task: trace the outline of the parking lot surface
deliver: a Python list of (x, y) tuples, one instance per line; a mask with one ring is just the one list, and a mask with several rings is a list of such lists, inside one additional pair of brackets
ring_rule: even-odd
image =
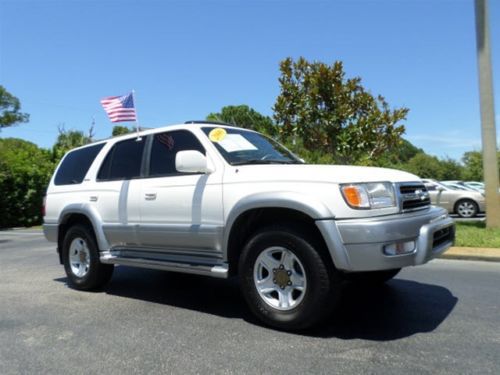
[(100, 373), (111, 374), (146, 373), (271, 373), (286, 374), (323, 373), (381, 373), (386, 374), (419, 373), (498, 373), (500, 368), (500, 263), (444, 260), (436, 260), (427, 265), (404, 270), (385, 286), (377, 288), (346, 286), (341, 306), (329, 320), (315, 329), (299, 333), (284, 333), (263, 326), (252, 317), (239, 292), (237, 281), (122, 267), (117, 267), (111, 283), (101, 292), (81, 292), (68, 288), (63, 268), (59, 265), (54, 245), (45, 241), (39, 230), (0, 231), (0, 374), (31, 374), (35, 373), (66, 374)]

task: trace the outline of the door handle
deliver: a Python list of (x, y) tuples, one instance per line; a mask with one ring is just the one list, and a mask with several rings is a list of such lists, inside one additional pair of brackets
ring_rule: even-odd
[(98, 197), (96, 196), (90, 196), (89, 198), (90, 202), (96, 202), (98, 201)]
[(155, 193), (146, 193), (145, 195), (145, 199), (148, 200), (155, 200), (157, 196), (157, 194)]

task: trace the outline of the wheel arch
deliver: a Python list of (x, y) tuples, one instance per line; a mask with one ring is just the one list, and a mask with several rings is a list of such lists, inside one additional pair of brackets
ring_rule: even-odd
[(331, 219), (335, 216), (327, 207), (313, 198), (294, 193), (286, 193), (281, 192), (274, 194), (265, 193), (248, 196), (240, 201), (229, 214), (224, 234), (223, 246), (224, 258), (228, 262), (230, 275), (237, 274), (237, 265), (244, 245), (251, 235), (261, 228), (277, 223), (300, 224), (301, 229), (308, 232), (319, 242), (321, 246), (328, 250), (327, 246), (322, 234), (314, 221), (318, 219)]
[(61, 249), (62, 242), (68, 229), (75, 224), (80, 223), (87, 226), (93, 230), (99, 250), (104, 250), (110, 248), (102, 229), (102, 221), (100, 215), (94, 207), (84, 204), (68, 205), (61, 213), (58, 222), (58, 249)]

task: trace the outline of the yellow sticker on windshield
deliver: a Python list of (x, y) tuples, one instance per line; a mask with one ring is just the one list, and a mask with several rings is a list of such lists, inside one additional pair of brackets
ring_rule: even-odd
[(216, 129), (211, 130), (209, 134), (209, 139), (213, 142), (219, 142), (221, 141), (226, 137), (227, 133), (225, 129), (221, 128), (214, 128)]

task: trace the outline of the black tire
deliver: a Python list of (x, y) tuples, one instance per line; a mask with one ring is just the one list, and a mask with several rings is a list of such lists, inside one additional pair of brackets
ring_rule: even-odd
[[(111, 279), (114, 268), (113, 265), (102, 264), (99, 259), (99, 252), (93, 231), (86, 226), (82, 225), (76, 225), (69, 228), (65, 235), (62, 248), (62, 257), (64, 266), (68, 279), (68, 284), (72, 287), (79, 290), (93, 290), (98, 289), (105, 285)], [(79, 242), (83, 241), (88, 248), (89, 262), (86, 273), (82, 276), (79, 276), (73, 272), (70, 262), (70, 249), (73, 241)]]
[[(245, 246), (239, 261), (239, 274), (242, 293), (250, 309), (261, 321), (270, 326), (284, 330), (300, 330), (312, 326), (331, 313), (340, 296), (340, 287), (342, 280), (338, 272), (334, 267), (327, 253), (305, 233), (285, 226), (273, 226), (261, 230), (251, 237)], [(295, 307), (285, 311), (275, 308), (268, 304), (258, 292), (254, 279), (254, 268), (260, 254), (274, 247), (282, 247), (291, 252), (295, 258), (299, 260), (305, 272), (303, 276), (306, 281), (306, 287), (301, 300)]]
[[(473, 200), (469, 199), (462, 199), (455, 203), (454, 212), (462, 218), (470, 218), (474, 217), (478, 214), (479, 210), (477, 203)], [(464, 207), (464, 209), (461, 208)]]
[(379, 285), (384, 283), (390, 280), (396, 276), (401, 270), (401, 268), (397, 268), (399, 269), (394, 269), (378, 271), (359, 272), (351, 273), (346, 273), (344, 276), (345, 279), (349, 281), (365, 285)]

